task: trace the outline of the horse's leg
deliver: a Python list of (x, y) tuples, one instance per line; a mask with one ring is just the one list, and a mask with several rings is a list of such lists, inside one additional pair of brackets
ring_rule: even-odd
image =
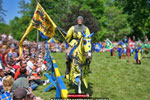
[(87, 83), (89, 71), (89, 66), (84, 66), (82, 71), (83, 71), (82, 77), (83, 75), (82, 80), (86, 88), (88, 88), (88, 83)]
[(78, 87), (78, 93), (81, 94), (82, 93), (81, 88), (81, 80), (79, 78)]

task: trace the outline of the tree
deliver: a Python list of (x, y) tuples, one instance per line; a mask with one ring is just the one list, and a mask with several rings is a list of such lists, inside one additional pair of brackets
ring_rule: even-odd
[(28, 15), (29, 13), (28, 14), (29, 10), (29, 3), (26, 3), (25, 0), (21, 0), (18, 2), (19, 4), (20, 11), (17, 12), (20, 13), (23, 15)]
[(4, 23), (0, 23), (0, 33), (7, 33), (7, 35), (10, 31), (10, 29), (9, 25), (8, 25)]
[(127, 14), (123, 14), (123, 11), (112, 5), (111, 7), (110, 5), (105, 8), (103, 19), (102, 17), (101, 22), (103, 23), (102, 27), (103, 25), (102, 30), (102, 34), (103, 34), (105, 38), (110, 38), (112, 40), (121, 40), (119, 39), (123, 38), (124, 35), (126, 35), (126, 36), (131, 33), (132, 30), (127, 20), (128, 16)]
[(3, 1), (1, 0), (0, 1), (0, 23), (1, 23), (5, 22), (4, 17), (5, 16), (6, 16), (5, 12), (7, 12), (3, 9), (2, 5)]
[(79, 15), (83, 16), (84, 20), (83, 23), (89, 28), (91, 32), (95, 32), (94, 38), (96, 38), (92, 40), (96, 41), (97, 33), (99, 29), (99, 24), (95, 17), (92, 15), (90, 11), (86, 10), (81, 10), (81, 6), (75, 7), (77, 6), (73, 6), (71, 9), (71, 13), (68, 13), (67, 16), (67, 18), (66, 16), (63, 20), (62, 18), (63, 23), (64, 23), (66, 24), (62, 27), (66, 30), (67, 30), (72, 26), (77, 24), (77, 18)]
[(149, 30), (150, 24), (150, 0), (115, 0), (115, 2), (116, 6), (121, 7), (123, 7), (124, 14), (125, 13), (129, 15), (128, 20), (128, 21), (130, 24), (131, 27), (132, 25), (133, 33), (134, 34), (131, 34), (136, 36), (137, 37), (141, 37), (139, 38), (143, 37), (143, 32), (145, 32), (149, 37), (150, 35), (150, 28)]

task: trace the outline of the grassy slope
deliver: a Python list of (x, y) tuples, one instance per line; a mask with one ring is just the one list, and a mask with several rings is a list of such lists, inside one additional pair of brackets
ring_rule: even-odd
[[(150, 73), (150, 58), (143, 58), (142, 60), (142, 64), (140, 65), (133, 64), (134, 60), (134, 56), (130, 57), (131, 64), (128, 63), (127, 60), (123, 59), (118, 59), (117, 54), (117, 52), (115, 56), (116, 57), (110, 57), (110, 53), (93, 53), (93, 57), (91, 65), (92, 72), (89, 77), (89, 89), (86, 90), (83, 85), (83, 92), (85, 92), (85, 91), (90, 94), (92, 94), (92, 97), (107, 97), (111, 100), (149, 100), (150, 96), (150, 92), (149, 94), (150, 88), (150, 77), (149, 79)], [(48, 92), (43, 92), (44, 90), (48, 85), (46, 86), (41, 86), (35, 91), (34, 92), (36, 95), (41, 97), (45, 100), (48, 100), (55, 97), (55, 88), (53, 88)], [(54, 53), (52, 54), (56, 60), (56, 62), (62, 75), (64, 75), (65, 69), (65, 54), (63, 53)], [(69, 93), (73, 93), (77, 92), (75, 88), (69, 81), (64, 79), (64, 81), (69, 92)]]

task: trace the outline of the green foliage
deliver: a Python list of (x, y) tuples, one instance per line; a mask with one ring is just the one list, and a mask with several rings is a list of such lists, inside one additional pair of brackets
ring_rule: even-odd
[(117, 6), (118, 6), (122, 8), (123, 6), (124, 13), (127, 13), (128, 15), (128, 21), (132, 27), (133, 31), (133, 35), (137, 36), (135, 37), (141, 37), (139, 38), (143, 37), (143, 33), (144, 31), (149, 38), (150, 34), (150, 27), (149, 29), (150, 25), (150, 0), (135, 0), (137, 1), (131, 0), (115, 0), (116, 7)]
[(20, 6), (19, 5), (20, 11), (17, 13), (21, 13), (23, 15), (28, 15), (29, 10), (29, 6), (30, 4), (25, 2), (25, 0), (22, 0), (18, 2)]
[[(66, 32), (70, 27), (70, 26), (75, 25), (77, 16), (81, 15), (85, 18), (84, 24), (89, 27), (91, 32), (96, 32), (93, 38), (94, 42), (102, 41), (106, 39), (106, 38), (110, 38), (110, 40), (121, 40), (124, 35), (128, 36), (132, 36), (135, 35), (137, 39), (139, 37), (143, 37), (143, 33), (144, 31), (149, 38), (150, 36), (150, 28), (149, 30), (150, 24), (150, 15), (149, 17), (150, 9), (150, 0), (136, 0), (138, 1), (130, 0), (39, 0), (39, 1), (42, 6), (58, 27), (62, 27)], [(34, 13), (36, 6), (36, 0), (31, 0), (31, 2), (26, 4), (25, 0), (19, 0), (18, 2), (20, 6), (19, 5), (20, 10), (21, 11), (17, 12), (22, 14), (21, 18), (16, 17), (12, 20), (10, 22), (10, 30), (15, 38), (19, 40), (24, 33), (28, 26)], [(37, 31), (33, 29), (32, 33), (29, 34), (28, 39), (29, 40), (35, 41), (36, 39), (36, 35)], [(56, 34), (54, 36), (58, 41), (63, 42), (64, 40), (60, 33), (56, 30)], [(0, 6), (0, 10), (1, 10), (1, 6)], [(1, 4), (1, 0), (0, 3)]]
[(9, 34), (10, 30), (10, 29), (9, 25), (8, 25), (4, 23), (0, 23), (0, 34), (4, 33)]
[(95, 42), (98, 35), (97, 33), (99, 29), (99, 24), (95, 17), (94, 17), (90, 11), (84, 9), (83, 11), (83, 8), (82, 10), (80, 6), (76, 7), (77, 6), (72, 6), (71, 9), (71, 13), (69, 13), (68, 12), (67, 17), (64, 18), (63, 21), (65, 24), (63, 27), (66, 31), (67, 30), (72, 26), (77, 24), (77, 18), (79, 15), (83, 16), (84, 20), (83, 22), (85, 26), (86, 25), (90, 30), (92, 32), (90, 33), (95, 32), (94, 37), (93, 35), (93, 39)]
[(112, 40), (121, 40), (119, 39), (123, 38), (124, 35), (126, 35), (130, 34), (132, 30), (127, 20), (128, 16), (127, 14), (122, 14), (122, 10), (114, 6), (110, 6), (106, 7), (104, 11), (104, 15), (102, 19), (101, 20), (102, 24), (103, 22), (102, 28), (103, 26), (102, 35), (103, 33), (105, 38), (110, 38)]

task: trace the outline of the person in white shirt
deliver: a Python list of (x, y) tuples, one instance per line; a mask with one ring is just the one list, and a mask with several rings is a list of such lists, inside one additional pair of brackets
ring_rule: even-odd
[(34, 65), (34, 60), (35, 59), (31, 58), (30, 59), (27, 63), (27, 67), (26, 68), (29, 72), (30, 74), (32, 71), (32, 69)]
[(7, 36), (4, 32), (2, 35), (2, 41), (4, 41)]
[(12, 35), (10, 34), (9, 33), (8, 39), (11, 40), (13, 39)]

